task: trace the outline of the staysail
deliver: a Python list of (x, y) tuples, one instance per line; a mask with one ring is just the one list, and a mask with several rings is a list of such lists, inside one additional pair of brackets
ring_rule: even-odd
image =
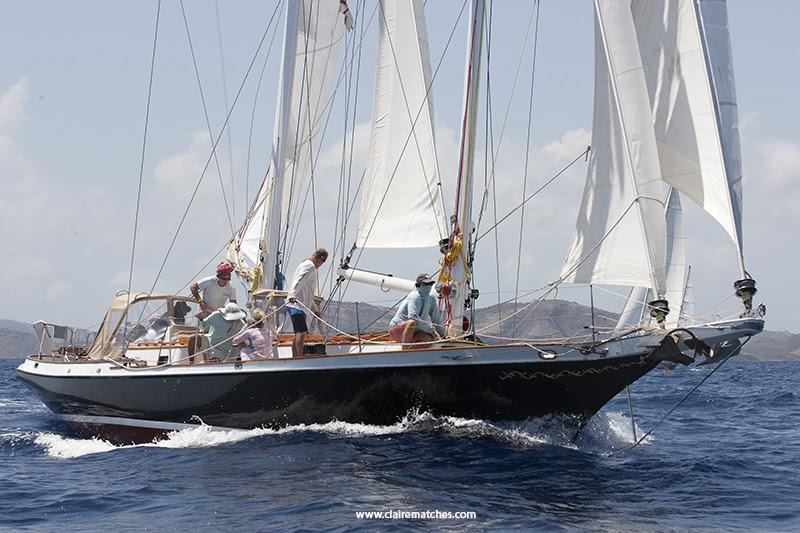
[(592, 146), (586, 183), (575, 232), (561, 275), (562, 280), (569, 282), (636, 286), (652, 288), (660, 297), (665, 293), (665, 242), (666, 236), (663, 198), (664, 194), (655, 136), (653, 132), (649, 98), (637, 42), (636, 32), (629, 4), (612, 0), (595, 0), (595, 90)]
[[(666, 286), (665, 299), (669, 301), (670, 312), (666, 319), (665, 326), (669, 328), (677, 327), (681, 322), (684, 312), (688, 279), (688, 268), (686, 262), (685, 239), (682, 226), (682, 211), (679, 192), (670, 186), (667, 196), (665, 212), (667, 241), (666, 258)], [(618, 332), (634, 328), (644, 323), (649, 315), (647, 303), (654, 299), (652, 290), (641, 287), (633, 287), (630, 293), (615, 329)]]
[(723, 0), (632, 0), (631, 7), (637, 31), (640, 51), (653, 111), (653, 124), (657, 141), (663, 179), (694, 201), (718, 221), (733, 240), (741, 257), (741, 160), (738, 129), (738, 119), (726, 6)]
[(430, 85), (431, 74), (426, 26), (422, 0), (381, 1), (378, 6), (379, 36), (371, 129), (356, 245), (361, 248), (406, 248), (436, 246), (447, 233), (437, 166)]
[(667, 317), (665, 324), (667, 328), (677, 327), (681, 316), (684, 297), (687, 269), (685, 243), (685, 237), (683, 232), (682, 211), (679, 192), (674, 188), (670, 188), (667, 196), (666, 209), (667, 243), (667, 258), (666, 291), (665, 296), (669, 303), (671, 311)]

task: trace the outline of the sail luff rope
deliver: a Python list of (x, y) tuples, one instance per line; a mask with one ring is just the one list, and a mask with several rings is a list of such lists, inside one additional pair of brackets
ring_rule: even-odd
[[(194, 69), (195, 77), (198, 85), (198, 89), (203, 109), (204, 116), (210, 141), (213, 142), (214, 138), (204, 93), (195, 52), (183, 0), (179, 1), (180, 6), (189, 47)], [(213, 156), (219, 179), (220, 187), (230, 229), (231, 233), (235, 233), (233, 222), (232, 214), (229, 208), (227, 196), (218, 156), (216, 149), (212, 149)], [(227, 98), (226, 100), (226, 110), (227, 108)]]
[[(132, 286), (132, 281), (134, 266), (139, 217), (140, 212), (143, 177), (149, 122), (151, 105), (152, 89), (154, 74), (154, 68), (156, 56), (161, 8), (161, 0), (159, 0), (157, 5), (150, 70), (146, 103), (146, 108), (138, 179), (137, 194), (132, 241), (128, 282), (126, 310), (130, 305), (130, 297)], [(127, 327), (127, 319), (124, 326)], [(127, 330), (125, 329), (125, 335), (127, 335)]]
[[(540, 4), (539, 0), (535, 0), (536, 21), (535, 26), (532, 53), (532, 60), (527, 124), (526, 149), (524, 163), (522, 197), (526, 198), (530, 155), (530, 147), (532, 135), (532, 128), (533, 108), (535, 89), (535, 78), (540, 16), (539, 15)], [(519, 283), (523, 248), (523, 244), (525, 213), (525, 203), (521, 208), (518, 244), (515, 287), (515, 311), (518, 305), (518, 299)], [(515, 333), (517, 325), (515, 321), (512, 325), (512, 335)]]

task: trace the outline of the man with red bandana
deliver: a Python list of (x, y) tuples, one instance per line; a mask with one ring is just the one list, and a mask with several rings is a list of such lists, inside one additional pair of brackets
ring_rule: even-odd
[(199, 304), (201, 310), (197, 317), (202, 319), (206, 317), (216, 310), (225, 306), (226, 302), (231, 302), (236, 303), (236, 293), (235, 288), (231, 282), (231, 274), (233, 270), (232, 266), (226, 262), (221, 262), (217, 267), (215, 276), (206, 277), (192, 284), (190, 287), (191, 292)]

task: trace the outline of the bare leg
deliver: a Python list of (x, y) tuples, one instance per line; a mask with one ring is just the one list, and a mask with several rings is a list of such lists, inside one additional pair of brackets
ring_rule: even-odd
[(405, 326), (401, 339), (402, 343), (402, 349), (406, 350), (415, 348), (415, 346), (412, 346), (415, 330), (416, 332), (416, 324), (415, 320), (408, 320), (404, 322)]
[(304, 349), (304, 341), (305, 333), (295, 333), (295, 335), (292, 344), (292, 354), (294, 358), (302, 357)]

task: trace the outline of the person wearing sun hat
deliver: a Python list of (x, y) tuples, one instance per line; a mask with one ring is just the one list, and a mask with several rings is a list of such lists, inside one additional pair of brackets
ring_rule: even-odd
[(200, 313), (198, 313), (198, 318), (203, 319), (207, 317), (214, 311), (222, 307), (228, 302), (236, 303), (236, 293), (235, 288), (230, 281), (233, 268), (228, 262), (222, 261), (217, 267), (216, 272), (216, 276), (210, 276), (197, 281), (190, 286), (191, 293), (195, 298), (200, 307)]
[(434, 330), (441, 336), (445, 335), (441, 317), (436, 304), (436, 298), (430, 294), (435, 281), (427, 274), (423, 273), (417, 276), (415, 283), (416, 288), (403, 301), (389, 324), (389, 334), (393, 341), (403, 343), (403, 349), (420, 349), (429, 347), (429, 344), (415, 344), (433, 341), (436, 337)]
[[(234, 355), (233, 338), (243, 328), (246, 314), (235, 302), (228, 302), (221, 308), (213, 312), (203, 320), (203, 325), (206, 332), (205, 337), (210, 347), (212, 360), (217, 359), (223, 361), (232, 359)], [(208, 362), (208, 350), (203, 350), (203, 361)]]

